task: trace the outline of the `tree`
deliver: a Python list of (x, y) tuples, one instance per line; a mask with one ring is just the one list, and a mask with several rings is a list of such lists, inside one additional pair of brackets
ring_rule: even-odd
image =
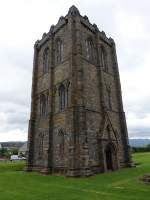
[(150, 144), (148, 144), (147, 147), (150, 148)]
[(18, 148), (12, 148), (11, 150), (11, 154), (14, 155), (18, 155)]
[(9, 153), (7, 149), (5, 148), (1, 148), (0, 151), (0, 157), (8, 157)]

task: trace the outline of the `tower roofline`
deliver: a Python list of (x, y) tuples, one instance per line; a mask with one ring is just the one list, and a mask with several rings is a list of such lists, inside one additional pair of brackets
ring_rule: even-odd
[(43, 33), (43, 35), (41, 39), (36, 41), (36, 46), (40, 48), (51, 36), (51, 34), (55, 34), (58, 31), (66, 24), (67, 24), (68, 20), (70, 17), (74, 17), (79, 16), (81, 24), (82, 24), (92, 32), (94, 33), (98, 32), (99, 33), (99, 37), (105, 42), (109, 45), (110, 45), (114, 44), (114, 40), (112, 38), (108, 38), (105, 33), (104, 31), (100, 31), (96, 24), (91, 24), (87, 16), (86, 15), (82, 16), (79, 11), (77, 7), (73, 5), (69, 8), (69, 10), (66, 16), (65, 17), (63, 16), (60, 17), (56, 25), (51, 25), (50, 29), (48, 33)]

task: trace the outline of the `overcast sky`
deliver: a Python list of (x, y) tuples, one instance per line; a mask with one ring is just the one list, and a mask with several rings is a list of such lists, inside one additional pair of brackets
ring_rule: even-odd
[(73, 4), (77, 6), (80, 11), (81, 15), (87, 15), (91, 23), (95, 23), (98, 25), (99, 29), (105, 31), (106, 35), (113, 38), (116, 42), (118, 59), (122, 86), (124, 107), (126, 113), (129, 136), (139, 138), (150, 138), (150, 51), (150, 0), (73, 0), (59, 0), (55, 1), (49, 0), (0, 0), (0, 141), (23, 141), (27, 139), (28, 122), (30, 113), (30, 103), (31, 85), (32, 71), (33, 49), (34, 42), (38, 39), (41, 39), (43, 33), (48, 32), (51, 25), (56, 23), (61, 15), (65, 16), (67, 14), (69, 7)]

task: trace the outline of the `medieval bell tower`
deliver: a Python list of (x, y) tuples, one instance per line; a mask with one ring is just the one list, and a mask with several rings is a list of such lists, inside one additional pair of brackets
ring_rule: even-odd
[(125, 115), (123, 110), (120, 81), (114, 40), (106, 37), (105, 33), (100, 31), (96, 25), (90, 23), (87, 16), (81, 16), (78, 9), (73, 5), (65, 17), (61, 17), (56, 25), (52, 25), (48, 33), (44, 33), (42, 39), (37, 41), (34, 46), (34, 56), (32, 88), (31, 114), (29, 124), (28, 149), (28, 154), (27, 171), (39, 171), (45, 173), (61, 173), (70, 176), (86, 176), (101, 172), (106, 172), (110, 170), (116, 170), (120, 168), (129, 166), (131, 161), (128, 140), (128, 136)]

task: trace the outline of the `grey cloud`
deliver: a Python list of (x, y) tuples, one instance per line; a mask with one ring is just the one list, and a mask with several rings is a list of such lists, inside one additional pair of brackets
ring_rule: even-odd
[(134, 128), (130, 128), (129, 131), (130, 137), (133, 138), (137, 138), (135, 137), (140, 138), (150, 138), (150, 127), (145, 128), (141, 127), (137, 127), (137, 129), (135, 126)]
[(143, 114), (150, 113), (150, 103), (149, 105), (150, 99), (150, 94), (149, 97), (144, 98), (146, 99), (139, 100), (136, 98), (132, 101), (131, 102), (127, 102), (127, 104), (125, 105), (127, 109), (127, 111), (130, 112), (128, 113), (133, 112), (139, 115), (140, 113)]
[(7, 119), (5, 123), (5, 126), (4, 127), (0, 127), (0, 131), (1, 133), (10, 131), (15, 129), (26, 130), (27, 132), (27, 126), (29, 117), (29, 113), (25, 112), (21, 112), (17, 111), (18, 112), (9, 113), (5, 114), (6, 119)]
[(18, 106), (20, 105), (25, 106), (29, 105), (30, 99), (30, 93), (32, 92), (22, 91), (14, 91), (10, 92), (4, 92), (0, 93), (0, 103), (4, 105), (8, 104), (9, 107), (9, 104), (12, 104), (12, 109), (15, 104)]

